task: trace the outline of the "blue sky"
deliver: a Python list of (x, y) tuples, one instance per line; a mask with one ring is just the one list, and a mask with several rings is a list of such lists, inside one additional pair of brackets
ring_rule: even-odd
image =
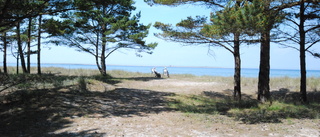
[[(209, 49), (206, 45), (198, 46), (200, 45), (187, 46), (179, 43), (167, 42), (153, 36), (153, 34), (159, 32), (159, 31), (152, 27), (149, 32), (149, 35), (146, 39), (147, 42), (158, 42), (158, 45), (151, 55), (142, 53), (143, 57), (136, 57), (135, 52), (131, 50), (119, 50), (118, 52), (114, 52), (107, 60), (107, 64), (112, 65), (132, 65), (155, 66), (197, 66), (233, 68), (234, 66), (234, 62), (232, 54), (223, 48), (210, 48), (211, 50), (210, 54), (207, 53)], [(155, 5), (151, 7), (141, 0), (137, 0), (136, 5), (137, 11), (141, 11), (141, 23), (146, 24), (153, 23), (157, 21), (174, 24), (189, 16), (203, 15), (208, 16), (212, 10), (207, 8), (204, 6), (199, 6), (185, 5), (174, 7), (163, 6)], [(63, 47), (48, 46), (42, 49), (42, 63), (61, 63), (84, 64), (95, 64), (95, 60), (93, 56), (83, 52), (78, 52), (74, 49)], [(299, 52), (296, 50), (288, 48), (282, 48), (276, 44), (271, 44), (271, 59), (270, 61), (272, 69), (299, 69)], [(260, 49), (259, 44), (256, 45), (243, 45), (241, 48), (242, 68), (259, 68)], [(317, 59), (307, 54), (307, 69), (320, 70), (320, 59)], [(36, 63), (36, 56), (33, 54), (31, 62)], [(9, 57), (8, 62), (14, 63), (16, 59)], [(318, 48), (320, 48), (320, 44), (313, 46)], [(2, 52), (0, 56), (2, 62)]]

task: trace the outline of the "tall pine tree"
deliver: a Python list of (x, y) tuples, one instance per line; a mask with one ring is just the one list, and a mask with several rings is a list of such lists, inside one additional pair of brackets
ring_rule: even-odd
[(100, 1), (92, 0), (78, 0), (75, 4), (78, 9), (62, 15), (63, 21), (51, 19), (46, 21), (44, 25), (47, 32), (51, 33), (51, 37), (56, 37), (59, 39), (51, 41), (59, 44), (63, 43), (80, 51), (88, 53), (95, 57), (96, 64), (101, 74), (106, 76), (106, 58), (112, 54), (115, 51), (122, 48), (133, 49), (139, 55), (140, 52), (146, 52), (151, 54), (153, 49), (156, 47), (157, 43), (146, 44), (146, 43), (143, 39), (148, 35), (148, 31), (150, 24), (147, 26), (139, 23), (140, 13), (132, 16), (132, 11), (135, 10), (134, 3), (132, 0), (111, 0), (107, 1), (99, 0)]
[(240, 46), (240, 42), (245, 42), (252, 41), (247, 39), (247, 31), (242, 24), (244, 23), (240, 15), (243, 14), (240, 7), (244, 4), (241, 2), (231, 2), (226, 5), (224, 9), (215, 13), (211, 14), (211, 23), (206, 23), (206, 18), (197, 16), (196, 18), (188, 17), (188, 19), (183, 20), (174, 27), (169, 24), (165, 24), (158, 22), (154, 26), (162, 31), (162, 33), (155, 35), (161, 38), (166, 40), (188, 44), (205, 44), (209, 46), (218, 47), (222, 47), (228, 51), (233, 55), (234, 59), (235, 68), (234, 73), (234, 98), (240, 100), (241, 100), (241, 69)]

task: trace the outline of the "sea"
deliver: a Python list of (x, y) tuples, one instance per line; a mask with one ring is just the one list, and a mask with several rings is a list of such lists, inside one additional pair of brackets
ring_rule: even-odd
[[(189, 74), (197, 76), (218, 76), (229, 77), (234, 75), (234, 69), (232, 68), (226, 68), (204, 67), (182, 67), (170, 66), (166, 66), (170, 74)], [(149, 73), (151, 73), (151, 69), (155, 67), (153, 66), (135, 66), (115, 65), (108, 65), (106, 70), (120, 70), (132, 72)], [(270, 72), (270, 77), (289, 77), (296, 78), (300, 77), (300, 70), (290, 69), (271, 69)], [(67, 69), (97, 69), (96, 65), (86, 64), (47, 64), (45, 63), (40, 65), (43, 67), (59, 67)], [(259, 69), (257, 68), (242, 68), (241, 71), (241, 76), (244, 77), (251, 77), (256, 78), (258, 77)], [(307, 77), (320, 77), (320, 70), (307, 70)], [(162, 73), (165, 67), (160, 66), (156, 66), (156, 71)], [(15, 66), (15, 64), (13, 63), (8, 63), (8, 66)], [(31, 66), (36, 66), (36, 64), (31, 64)]]

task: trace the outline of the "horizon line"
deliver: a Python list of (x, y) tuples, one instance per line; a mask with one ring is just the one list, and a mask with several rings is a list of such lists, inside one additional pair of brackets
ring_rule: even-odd
[[(107, 64), (107, 66), (125, 66), (142, 67), (172, 67), (189, 68), (214, 68), (235, 69), (232, 67), (225, 67), (209, 66), (183, 66), (167, 65), (154, 65), (156, 66), (150, 65), (132, 65), (116, 64)], [(96, 66), (96, 64), (92, 64), (78, 63), (40, 63), (43, 64), (52, 64), (69, 65), (89, 65)], [(271, 68), (269, 69), (278, 70), (299, 70), (301, 69), (284, 68)], [(240, 69), (260, 69), (258, 68), (250, 68), (243, 67), (243, 68)], [(16, 64), (17, 63), (7, 62), (7, 64)], [(318, 71), (320, 70), (314, 69), (306, 69), (309, 70), (313, 70)], [(1, 62), (1, 67), (3, 66), (2, 63), (4, 62)], [(30, 63), (33, 64), (38, 64), (36, 63)], [(11, 66), (13, 65), (9, 65)]]

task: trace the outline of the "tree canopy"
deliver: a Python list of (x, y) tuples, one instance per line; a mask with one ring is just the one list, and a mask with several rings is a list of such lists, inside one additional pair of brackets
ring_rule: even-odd
[[(67, 13), (61, 14), (61, 19), (57, 20), (53, 18), (46, 21), (45, 25), (48, 32), (50, 33), (54, 43), (61, 44), (65, 44), (78, 50), (83, 51), (95, 56), (97, 67), (104, 76), (106, 69), (105, 59), (116, 50), (123, 48), (135, 50), (137, 55), (140, 56), (139, 52), (145, 52), (151, 54), (153, 49), (156, 47), (157, 43), (148, 44), (143, 40), (148, 34), (148, 30), (152, 24), (146, 25), (139, 23), (140, 13), (132, 16), (132, 11), (136, 9), (133, 5), (133, 1), (123, 0), (115, 0), (111, 1), (79, 1), (76, 5), (78, 9)], [(58, 39), (53, 39), (54, 36)], [(98, 60), (100, 57), (100, 63)]]
[(47, 14), (54, 15), (61, 12), (67, 11), (73, 8), (71, 4), (72, 2), (68, 0), (17, 0), (0, 0), (0, 10), (1, 8), (0, 17), (0, 32), (1, 32), (8, 29), (13, 27), (16, 23), (23, 21), (25, 19), (30, 18), (34, 18), (42, 14)]

